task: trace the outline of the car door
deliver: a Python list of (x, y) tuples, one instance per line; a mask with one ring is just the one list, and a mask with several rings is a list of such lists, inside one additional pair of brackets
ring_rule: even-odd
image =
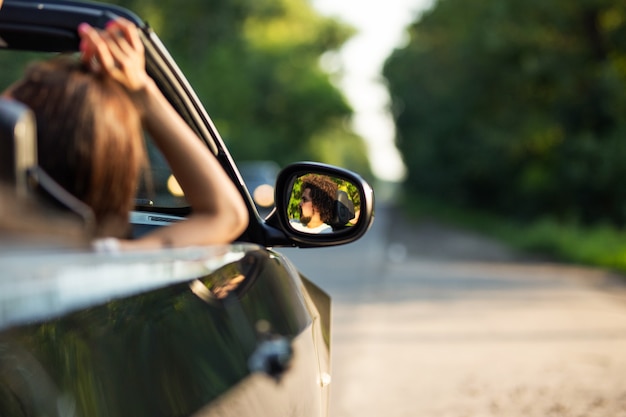
[[(261, 247), (246, 244), (220, 247), (167, 250), (141, 254), (97, 255), (89, 253), (29, 253), (23, 250), (0, 256), (0, 396), (0, 416), (40, 415), (57, 416), (147, 416), (230, 415), (245, 416), (282, 415), (323, 416), (328, 404), (323, 382), (328, 372), (329, 333), (327, 315), (328, 298), (321, 292), (310, 293), (310, 283), (305, 283), (282, 257)], [(317, 308), (314, 297), (323, 302)]]

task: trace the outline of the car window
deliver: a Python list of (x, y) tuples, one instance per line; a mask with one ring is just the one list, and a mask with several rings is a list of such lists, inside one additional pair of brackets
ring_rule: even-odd
[(179, 185), (163, 155), (154, 143), (149, 134), (144, 132), (146, 151), (148, 158), (147, 165), (144, 171), (136, 197), (136, 204), (138, 208), (152, 207), (159, 208), (180, 208), (189, 206)]

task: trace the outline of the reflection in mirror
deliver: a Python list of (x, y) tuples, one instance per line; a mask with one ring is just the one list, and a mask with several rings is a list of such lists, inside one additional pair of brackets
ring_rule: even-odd
[(288, 216), (290, 226), (297, 231), (313, 234), (320, 234), (337, 232), (354, 225), (358, 220), (360, 209), (360, 197), (358, 189), (354, 184), (341, 178), (318, 174), (307, 174), (298, 177), (294, 180), (288, 207)]

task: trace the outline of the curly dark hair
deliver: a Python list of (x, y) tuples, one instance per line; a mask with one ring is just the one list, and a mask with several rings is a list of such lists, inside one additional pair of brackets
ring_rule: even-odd
[(302, 179), (302, 191), (309, 187), (313, 206), (319, 211), (321, 220), (325, 223), (329, 223), (332, 222), (334, 215), (334, 202), (335, 202), (338, 189), (338, 185), (327, 176), (314, 174), (306, 174)]

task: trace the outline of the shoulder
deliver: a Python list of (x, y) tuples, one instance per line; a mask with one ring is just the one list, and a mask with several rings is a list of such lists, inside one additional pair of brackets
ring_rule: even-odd
[(290, 225), (295, 229), (301, 231), (307, 231), (305, 226), (297, 219), (294, 219), (290, 220)]
[(324, 234), (327, 233), (332, 233), (333, 231), (332, 227), (329, 225), (325, 223), (317, 227), (319, 228), (318, 233)]

